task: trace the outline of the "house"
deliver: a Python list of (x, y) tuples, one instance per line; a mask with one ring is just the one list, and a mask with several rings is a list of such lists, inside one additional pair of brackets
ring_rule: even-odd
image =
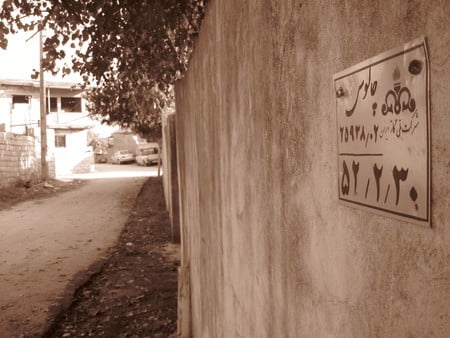
[[(74, 83), (64, 82), (53, 82), (49, 81), (45, 83), (47, 118), (47, 140), (50, 157), (55, 157), (55, 175), (66, 175), (71, 173), (88, 172), (93, 168), (94, 160), (92, 149), (88, 145), (88, 131), (95, 125), (87, 112), (83, 96), (85, 92)], [(16, 134), (23, 134), (40, 137), (40, 93), (39, 81), (7, 80), (0, 80), (0, 130)]]
[[(20, 134), (26, 133), (26, 130), (38, 127), (40, 119), (40, 92), (39, 81), (9, 80), (0, 80), (0, 122), (0, 130), (13, 133)], [(87, 116), (83, 96), (84, 91), (80, 87), (73, 83), (65, 82), (46, 82), (45, 86), (46, 96), (47, 119), (48, 123), (64, 123), (82, 118)]]

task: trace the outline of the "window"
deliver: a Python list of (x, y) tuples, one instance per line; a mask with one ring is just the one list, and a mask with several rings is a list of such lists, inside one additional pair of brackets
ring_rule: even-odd
[(48, 103), (48, 98), (46, 103), (47, 113), (52, 112), (57, 112), (57, 98), (55, 97), (51, 97), (50, 100), (50, 108), (49, 110)]
[(61, 109), (66, 112), (82, 112), (81, 105), (81, 98), (73, 97), (61, 97)]
[(66, 135), (64, 134), (62, 135), (55, 135), (55, 147), (66, 147)]
[(156, 148), (150, 148), (142, 149), (141, 152), (142, 155), (147, 155), (158, 154), (158, 148), (154, 147)]
[(15, 104), (19, 103), (20, 104), (28, 104), (29, 102), (30, 96), (26, 95), (13, 95), (12, 98), (12, 103)]

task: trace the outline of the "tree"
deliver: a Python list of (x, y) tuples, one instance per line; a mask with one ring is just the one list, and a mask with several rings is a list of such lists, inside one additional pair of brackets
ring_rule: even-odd
[[(186, 71), (195, 36), (198, 32), (205, 8), (206, 0), (66, 0), (30, 1), (24, 0), (4, 0), (0, 14), (0, 47), (7, 48), (7, 34), (20, 30), (34, 31), (46, 28), (47, 36), (44, 43), (45, 60), (44, 68), (54, 73), (61, 72), (68, 75), (72, 70), (78, 72), (83, 76), (84, 84), (88, 90), (89, 108), (91, 112), (99, 115), (104, 122), (129, 127), (142, 134), (156, 136), (161, 122), (160, 113), (173, 103), (173, 85)], [(61, 63), (66, 57), (66, 48), (70, 48), (74, 51), (70, 62)]]

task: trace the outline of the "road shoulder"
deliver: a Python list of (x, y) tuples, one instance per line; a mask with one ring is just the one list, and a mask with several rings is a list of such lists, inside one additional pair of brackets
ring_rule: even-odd
[(110, 249), (105, 260), (98, 261), (87, 270), (77, 275), (66, 290), (64, 299), (52, 311), (52, 318), (43, 335), (45, 337), (122, 336), (146, 336), (165, 337), (176, 331), (177, 309), (177, 269), (179, 265), (179, 246), (170, 243), (170, 222), (165, 207), (161, 178), (149, 178), (142, 188), (116, 246)]

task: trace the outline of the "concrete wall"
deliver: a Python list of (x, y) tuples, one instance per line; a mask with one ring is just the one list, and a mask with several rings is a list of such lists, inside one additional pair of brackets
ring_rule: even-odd
[[(450, 331), (450, 178), (450, 113), (450, 54), (450, 1), (309, 1), (211, 0), (187, 76), (177, 86), (177, 129), (182, 231), (182, 264), (190, 267), (192, 335), (199, 337), (446, 337)], [(335, 101), (332, 75), (363, 60), (422, 36), (426, 36), (429, 48), (431, 77), (432, 185), (432, 229), (339, 205), (337, 201), (337, 159)]]
[(173, 242), (180, 243), (180, 231), (179, 208), (178, 180), (177, 171), (176, 131), (176, 115), (172, 113), (162, 117), (162, 153), (163, 175), (163, 181), (165, 200), (171, 223), (171, 238)]
[(21, 181), (23, 182), (32, 179), (40, 179), (40, 153), (39, 144), (35, 142), (35, 137), (18, 135), (2, 132), (0, 134), (0, 187), (3, 187), (16, 184)]
[(55, 165), (55, 172), (57, 176), (64, 176), (76, 173), (87, 173), (92, 171), (94, 167), (94, 154), (92, 148), (87, 145), (88, 139), (87, 135), (88, 131), (87, 129), (54, 129), (54, 135), (65, 135), (66, 143), (66, 147), (55, 147), (55, 137), (48, 137), (49, 141), (49, 147), (54, 151)]

